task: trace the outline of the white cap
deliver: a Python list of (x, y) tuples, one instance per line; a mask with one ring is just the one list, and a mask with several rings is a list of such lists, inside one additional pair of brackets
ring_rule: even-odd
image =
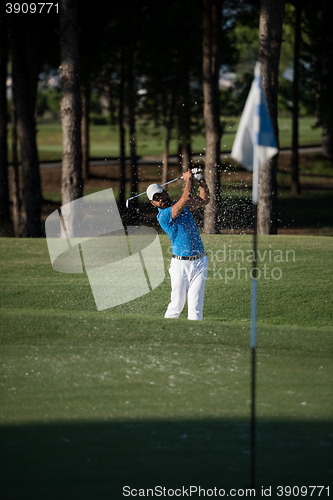
[(163, 192), (163, 188), (161, 185), (157, 184), (151, 184), (148, 188), (146, 192), (149, 199), (149, 200), (153, 200), (153, 198), (154, 194), (158, 193), (162, 193)]

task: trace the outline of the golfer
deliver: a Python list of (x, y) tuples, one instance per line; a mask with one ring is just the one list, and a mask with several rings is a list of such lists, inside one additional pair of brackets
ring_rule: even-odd
[[(191, 212), (209, 203), (209, 190), (200, 168), (186, 171), (183, 175), (185, 185), (183, 193), (178, 202), (172, 203), (167, 192), (158, 184), (151, 184), (147, 190), (147, 195), (153, 205), (158, 208), (157, 218), (160, 225), (170, 238), (173, 253), (169, 271), (171, 278), (171, 300), (164, 317), (169, 318), (178, 318), (183, 309), (187, 298), (188, 304), (188, 320), (202, 320), (203, 314), (205, 281), (207, 276), (208, 260), (199, 232)], [(198, 197), (192, 197), (192, 186), (193, 176), (199, 182), (200, 190)]]

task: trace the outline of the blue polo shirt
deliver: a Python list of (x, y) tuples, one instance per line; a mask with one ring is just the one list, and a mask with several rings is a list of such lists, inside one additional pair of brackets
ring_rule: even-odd
[(173, 221), (171, 214), (171, 207), (163, 209), (158, 209), (157, 219), (161, 227), (168, 235), (172, 245), (172, 250), (173, 254), (181, 256), (194, 256), (203, 253), (204, 249), (200, 234), (189, 208), (187, 206)]

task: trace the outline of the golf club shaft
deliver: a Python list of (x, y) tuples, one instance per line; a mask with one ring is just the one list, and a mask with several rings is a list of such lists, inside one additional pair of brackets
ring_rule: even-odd
[(160, 185), (163, 186), (169, 184), (178, 180), (182, 179), (182, 176), (181, 176), (177, 178), (167, 182), (163, 184)]
[[(144, 194), (146, 194), (146, 191), (144, 192), (129, 198), (126, 201), (126, 208), (128, 208), (128, 202), (133, 199)], [(171, 183), (181, 179), (182, 177), (182, 176), (167, 182), (163, 184), (160, 185), (163, 186)]]

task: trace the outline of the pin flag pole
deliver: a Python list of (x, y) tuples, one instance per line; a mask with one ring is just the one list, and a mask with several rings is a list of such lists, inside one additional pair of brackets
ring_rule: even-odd
[(254, 226), (253, 235), (253, 261), (252, 272), (251, 295), (251, 456), (251, 486), (255, 488), (256, 450), (256, 415), (255, 411), (256, 407), (256, 335), (257, 305), (257, 269), (256, 265), (257, 245), (257, 203), (253, 203), (253, 222)]
[(257, 223), (259, 172), (259, 165), (263, 164), (270, 158), (278, 154), (278, 147), (273, 126), (261, 87), (261, 65), (258, 61), (255, 66), (255, 76), (240, 120), (230, 156), (244, 166), (248, 171), (253, 172), (252, 192), (253, 212), (253, 258), (251, 290), (251, 336), (250, 340), (251, 354), (251, 450), (251, 463), (250, 470), (252, 487), (255, 488), (256, 478), (256, 349), (257, 343), (256, 334), (257, 312), (257, 282), (258, 278), (257, 259)]
[(261, 67), (260, 63), (257, 63), (255, 69), (256, 90), (255, 95), (255, 102), (253, 126), (253, 172), (252, 191), (253, 213), (253, 257), (252, 272), (251, 295), (251, 387), (251, 469), (251, 486), (255, 489), (256, 483), (256, 393), (256, 331), (257, 309), (257, 222), (258, 200), (259, 168), (259, 152), (260, 116), (261, 94), (260, 89)]

